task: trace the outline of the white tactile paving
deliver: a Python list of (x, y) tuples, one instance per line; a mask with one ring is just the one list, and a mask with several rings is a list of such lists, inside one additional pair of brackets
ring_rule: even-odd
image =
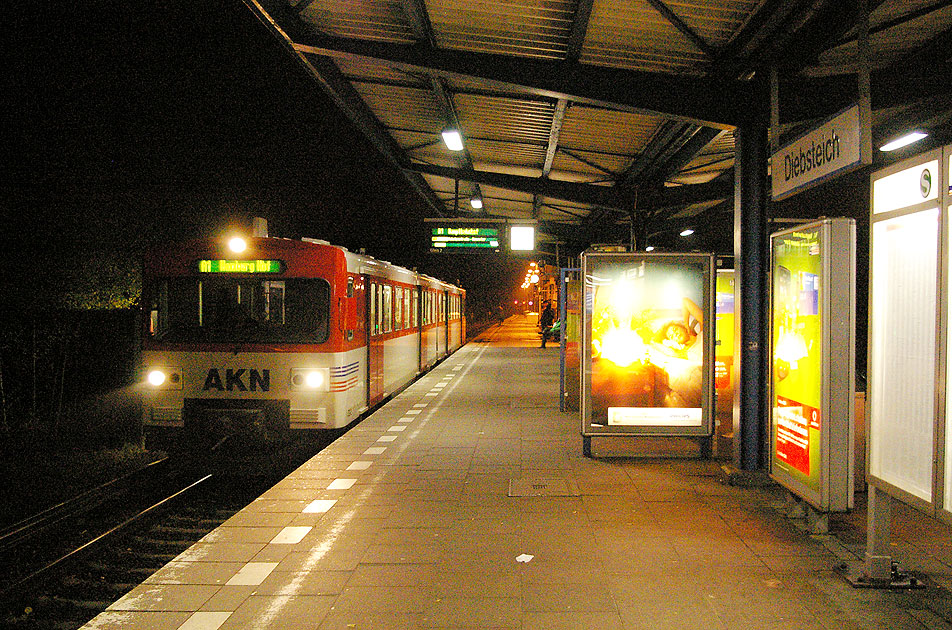
[(277, 566), (278, 562), (249, 562), (240, 569), (237, 574), (230, 579), (225, 586), (255, 586), (261, 584), (271, 573)]
[(325, 513), (331, 509), (337, 502), (337, 499), (316, 499), (310, 503), (303, 509), (303, 513)]
[(225, 621), (232, 615), (232, 611), (199, 611), (192, 614), (182, 625), (178, 627), (178, 630), (218, 630)]
[(302, 540), (313, 528), (310, 526), (288, 526), (281, 530), (270, 542), (270, 544), (296, 544)]

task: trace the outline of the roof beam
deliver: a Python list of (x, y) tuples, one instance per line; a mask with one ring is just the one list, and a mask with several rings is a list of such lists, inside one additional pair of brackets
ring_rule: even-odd
[(804, 10), (798, 6), (804, 4), (803, 0), (798, 3), (787, 0), (765, 0), (757, 10), (727, 44), (719, 50), (711, 70), (712, 74), (729, 76), (733, 78), (752, 70), (750, 59), (756, 56), (756, 51), (775, 35), (789, 15)]
[(424, 0), (403, 0), (403, 7), (416, 35), (431, 48), (437, 48), (436, 39)]
[(709, 59), (713, 59), (715, 55), (714, 49), (692, 29), (671, 9), (661, 0), (647, 0), (647, 2), (678, 30), (687, 37), (690, 42)]
[(704, 78), (521, 58), (504, 55), (446, 50), (423, 50), (410, 46), (333, 38), (309, 32), (304, 38), (293, 43), (293, 48), (301, 54), (348, 58), (356, 62), (385, 64), (409, 73), (424, 73), (451, 78), (476, 79), (504, 90), (520, 92), (555, 99), (563, 99), (588, 105), (641, 113), (663, 114), (697, 124), (724, 128), (745, 122), (755, 109), (752, 91), (746, 82)]
[(645, 174), (658, 159), (663, 151), (685, 133), (686, 124), (673, 121), (665, 121), (660, 126), (649, 142), (648, 145), (626, 171), (618, 179), (618, 185), (629, 188), (635, 187), (639, 182), (645, 182)]
[(701, 127), (675, 152), (666, 159), (662, 167), (658, 171), (657, 180), (663, 182), (679, 172), (722, 132), (720, 130), (707, 127)]
[[(468, 171), (461, 169), (421, 163), (414, 163), (406, 167), (417, 172), (458, 180), (468, 180), (495, 187), (576, 203), (594, 205), (606, 210), (628, 213), (633, 203), (633, 195), (614, 187), (585, 184), (483, 171)], [(728, 198), (733, 195), (733, 178), (731, 169), (726, 176), (721, 176), (707, 183), (665, 187), (652, 194), (650, 204), (652, 208), (668, 208)]]
[(575, 17), (573, 21), (569, 37), (566, 56), (566, 60), (573, 63), (579, 59), (584, 41), (587, 31), (594, 0), (579, 0), (577, 3)]
[(570, 202), (618, 208), (625, 207), (625, 196), (613, 187), (585, 184), (483, 171), (473, 171), (428, 164), (414, 163), (405, 167), (417, 172), (453, 179), (468, 180), (487, 185), (526, 193), (559, 199)]

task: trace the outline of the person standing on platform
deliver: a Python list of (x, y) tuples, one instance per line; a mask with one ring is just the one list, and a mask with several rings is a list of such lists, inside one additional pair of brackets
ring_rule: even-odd
[(554, 322), (554, 309), (553, 309), (550, 301), (546, 301), (542, 312), (540, 315), (539, 323), (541, 330), (542, 338), (541, 347), (546, 348), (546, 342), (550, 333), (550, 329)]

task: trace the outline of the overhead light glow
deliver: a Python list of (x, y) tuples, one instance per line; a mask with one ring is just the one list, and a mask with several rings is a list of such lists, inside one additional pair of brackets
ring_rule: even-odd
[(684, 237), (692, 235), (695, 231), (691, 228), (686, 228), (680, 232), (680, 236)]
[(512, 226), (510, 229), (510, 248), (513, 250), (530, 251), (535, 249), (534, 226)]
[(463, 141), (460, 132), (454, 128), (447, 128), (442, 131), (442, 137), (445, 144), (450, 151), (463, 151)]
[(470, 200), (470, 204), (472, 208), (476, 209), (480, 209), (483, 207), (483, 203), (482, 199), (478, 196), (473, 196)]
[(153, 370), (148, 373), (147, 379), (150, 384), (155, 387), (159, 387), (165, 383), (167, 377), (165, 373), (160, 370)]
[(646, 252), (649, 252), (654, 251), (655, 247), (653, 246), (647, 246), (645, 249)]
[(247, 243), (243, 238), (239, 237), (232, 237), (228, 242), (228, 246), (231, 251), (238, 253), (245, 251), (247, 247)]
[(928, 136), (926, 132), (916, 131), (907, 134), (880, 147), (880, 150), (886, 152), (893, 151), (918, 141)]

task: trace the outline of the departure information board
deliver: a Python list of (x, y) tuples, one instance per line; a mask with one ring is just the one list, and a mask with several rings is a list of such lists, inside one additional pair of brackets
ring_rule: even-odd
[(456, 252), (475, 251), (497, 251), (501, 248), (500, 237), (500, 231), (497, 226), (479, 225), (454, 224), (452, 225), (440, 225), (431, 228), (431, 238), (430, 243), (431, 251), (452, 251)]

